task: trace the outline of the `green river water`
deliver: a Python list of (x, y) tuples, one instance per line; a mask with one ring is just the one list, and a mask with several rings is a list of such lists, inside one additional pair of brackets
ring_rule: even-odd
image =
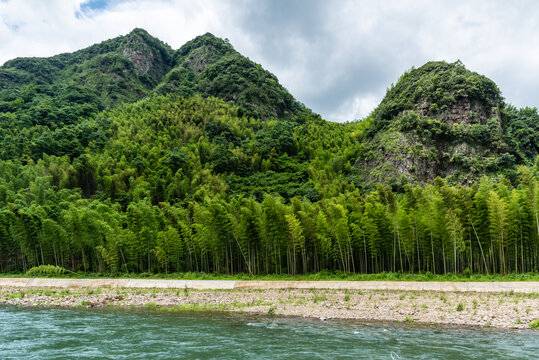
[(539, 359), (539, 332), (530, 330), (522, 331), (439, 327), (345, 321), (324, 321), (293, 318), (275, 318), (216, 313), (167, 312), (136, 310), (39, 309), (7, 307), (0, 306), (0, 359)]

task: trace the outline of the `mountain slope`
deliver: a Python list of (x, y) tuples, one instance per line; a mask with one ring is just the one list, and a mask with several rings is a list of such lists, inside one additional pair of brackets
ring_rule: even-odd
[(190, 41), (177, 50), (174, 56), (174, 68), (166, 77), (157, 89), (158, 94), (172, 92), (184, 95), (200, 94), (204, 96), (213, 96), (218, 97), (241, 107), (243, 112), (249, 117), (268, 119), (269, 118), (281, 118), (290, 119), (304, 111), (304, 107), (295, 100), (284, 87), (279, 84), (275, 76), (247, 58), (238, 53), (228, 42), (217, 38), (211, 34), (207, 33)]
[[(48, 58), (19, 58), (6, 62), (0, 69), (0, 97), (3, 101), (0, 105), (0, 110), (18, 110), (17, 106), (28, 107), (42, 103), (46, 106), (56, 102), (85, 105), (85, 110), (76, 111), (77, 116), (84, 115), (125, 102), (133, 102), (153, 93), (163, 94), (172, 93), (189, 96), (196, 94), (219, 97), (241, 107), (248, 117), (291, 119), (306, 110), (279, 83), (275, 76), (237, 52), (229, 43), (208, 33), (194, 39), (175, 51), (142, 29), (136, 29), (125, 36), (120, 36), (72, 53), (59, 55)], [(52, 121), (56, 123), (70, 121), (60, 113), (51, 113), (44, 120), (32, 113), (33, 123), (41, 124)]]
[(454, 183), (469, 183), (483, 175), (493, 175), (501, 173), (514, 165), (517, 159), (504, 136), (508, 120), (504, 103), (498, 88), (490, 79), (468, 70), (460, 63), (430, 62), (403, 75), (396, 84), (389, 89), (384, 99), (371, 115), (372, 126), (365, 142), (365, 150), (356, 165), (368, 180), (395, 184), (404, 181), (424, 183), (432, 182), (435, 177), (447, 178)]
[[(41, 97), (57, 99), (68, 98), (69, 102), (86, 103), (90, 102), (97, 109), (118, 104), (122, 102), (138, 100), (148, 94), (149, 90), (153, 89), (170, 68), (172, 49), (142, 29), (135, 29), (130, 34), (112, 39), (69, 54), (62, 54), (47, 58), (19, 58), (6, 62), (0, 69), (0, 79), (9, 79), (2, 82), (0, 96), (11, 95), (26, 88), (34, 89), (35, 97), (28, 100), (44, 101)], [(34, 123), (40, 123), (40, 119), (34, 119)], [(87, 96), (81, 96), (79, 92), (84, 92)], [(37, 104), (27, 104), (32, 107)]]
[(43, 154), (77, 156), (91, 141), (101, 143), (107, 137), (89, 126), (84, 120), (97, 112), (159, 94), (215, 96), (239, 107), (239, 116), (267, 119), (275, 118), (304, 121), (311, 112), (294, 99), (278, 82), (276, 77), (234, 50), (229, 43), (210, 34), (201, 35), (174, 52), (170, 47), (141, 29), (136, 29), (127, 35), (118, 37), (69, 54), (62, 54), (48, 58), (19, 58), (6, 62), (0, 69), (0, 129), (3, 135), (0, 139), (0, 159), (14, 159), (26, 157), (36, 160)]

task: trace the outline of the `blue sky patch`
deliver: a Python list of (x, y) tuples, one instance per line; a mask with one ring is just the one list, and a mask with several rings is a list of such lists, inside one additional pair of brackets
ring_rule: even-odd
[(80, 5), (82, 6), (81, 7), (81, 12), (86, 13), (89, 11), (97, 11), (105, 9), (111, 2), (110, 0), (90, 0)]
[(80, 5), (80, 10), (75, 13), (76, 18), (80, 19), (85, 16), (91, 17), (93, 13), (94, 14), (104, 10), (112, 5), (117, 4), (126, 0), (88, 0)]
[(112, 6), (126, 1), (128, 0), (87, 0), (80, 5), (80, 11), (75, 12), (75, 16), (80, 19), (84, 16), (91, 16), (91, 15), (99, 12), (111, 7)]

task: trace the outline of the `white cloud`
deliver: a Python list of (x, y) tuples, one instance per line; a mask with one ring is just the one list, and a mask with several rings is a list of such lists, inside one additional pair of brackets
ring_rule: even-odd
[(382, 96), (371, 94), (368, 94), (360, 96), (355, 96), (351, 99), (346, 101), (340, 105), (338, 109), (327, 117), (327, 120), (338, 122), (342, 122), (358, 120), (362, 119), (369, 115), (375, 107), (379, 104), (382, 99)]
[(489, 76), (498, 84), (507, 100), (519, 106), (538, 106), (539, 90), (536, 84), (539, 74), (539, 23), (533, 15), (539, 13), (539, 3), (532, 1), (511, 2), (482, 0), (473, 1), (380, 1), (268, 0), (143, 0), (113, 1), (103, 10), (79, 13), (83, 0), (0, 0), (0, 64), (16, 56), (50, 56), (62, 52), (73, 51), (128, 32), (139, 26), (176, 48), (198, 35), (208, 32), (230, 40), (237, 50), (276, 74), (285, 87), (297, 98), (329, 120), (343, 121), (365, 116), (373, 109), (383, 96), (387, 87), (412, 66), (418, 67), (430, 60), (462, 61), (469, 69)]
[[(0, 4), (0, 11), (2, 22), (0, 29), (0, 35), (3, 40), (1, 45), (0, 64), (16, 56), (48, 56), (67, 51), (73, 51), (100, 41), (130, 32), (134, 27), (141, 27), (176, 48), (196, 36), (209, 31), (219, 31), (222, 25), (220, 20), (227, 8), (216, 1), (171, 1), (161, 0), (153, 1), (143, 0), (117, 3), (105, 9), (92, 12), (81, 13), (80, 8), (83, 0), (53, 0), (37, 1), (10, 1)], [(10, 27), (10, 24), (17, 24), (17, 28)]]

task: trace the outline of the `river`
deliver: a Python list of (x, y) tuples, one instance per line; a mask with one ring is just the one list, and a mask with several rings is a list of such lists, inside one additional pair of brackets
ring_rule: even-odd
[(114, 310), (21, 308), (0, 306), (0, 359), (172, 359), (176, 358), (189, 359), (358, 359), (531, 359), (539, 357), (539, 331), (526, 331), (419, 326), (406, 324), (370, 323), (347, 321), (325, 321), (295, 318), (261, 317), (220, 313), (186, 312), (171, 313), (152, 310)]

